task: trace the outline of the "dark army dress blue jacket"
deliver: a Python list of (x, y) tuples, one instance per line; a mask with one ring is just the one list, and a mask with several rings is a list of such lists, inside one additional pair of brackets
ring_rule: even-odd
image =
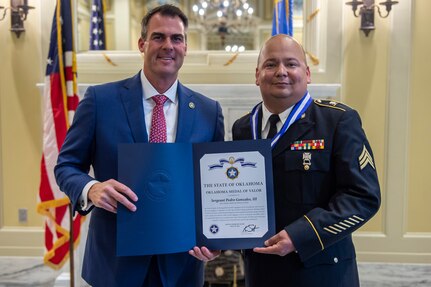
[[(296, 251), (285, 256), (259, 254), (249, 250), (245, 250), (245, 269), (247, 287), (316, 287), (354, 287), (359, 285), (355, 251), (351, 234), (367, 222), (377, 211), (380, 205), (380, 190), (371, 148), (362, 127), (358, 113), (345, 105), (333, 101), (323, 100), (314, 100), (300, 119), (293, 123), (272, 149), (276, 223), (277, 233), (285, 229), (293, 241)], [(234, 140), (252, 140), (250, 113), (235, 122), (232, 129)], [(262, 111), (258, 115), (258, 131), (261, 131)]]

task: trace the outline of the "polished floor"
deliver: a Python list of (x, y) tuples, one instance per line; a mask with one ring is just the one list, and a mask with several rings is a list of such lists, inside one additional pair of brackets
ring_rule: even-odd
[[(31, 257), (0, 257), (0, 287), (24, 286), (47, 287), (63, 287), (70, 286), (69, 273), (62, 271), (55, 271), (48, 267), (43, 265), (41, 258)], [(394, 264), (368, 263), (360, 262), (359, 265), (360, 278), (362, 287), (431, 287), (431, 264)], [(78, 278), (75, 278), (75, 287), (83, 287), (87, 285)]]

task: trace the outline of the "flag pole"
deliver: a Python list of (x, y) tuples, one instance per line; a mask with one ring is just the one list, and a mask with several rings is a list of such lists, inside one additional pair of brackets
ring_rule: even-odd
[(69, 253), (70, 273), (70, 287), (74, 287), (75, 285), (75, 278), (74, 273), (75, 275), (74, 260), (74, 235), (73, 228), (74, 230), (73, 213), (73, 208), (71, 203), (70, 202), (68, 206), (69, 208), (69, 217), (70, 221), (69, 236)]

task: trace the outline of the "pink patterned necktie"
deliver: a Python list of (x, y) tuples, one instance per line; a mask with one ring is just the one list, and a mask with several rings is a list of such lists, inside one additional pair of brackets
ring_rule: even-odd
[(169, 99), (163, 95), (158, 95), (151, 97), (156, 104), (153, 109), (151, 125), (149, 143), (166, 143), (167, 139), (166, 128), (166, 122), (163, 110), (164, 103)]

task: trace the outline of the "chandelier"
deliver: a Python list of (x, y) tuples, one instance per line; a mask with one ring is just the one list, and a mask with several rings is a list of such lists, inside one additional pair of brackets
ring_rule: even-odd
[(206, 33), (213, 32), (217, 33), (220, 37), (223, 46), (224, 47), (226, 35), (230, 34), (247, 33), (253, 32), (258, 22), (258, 18), (253, 16), (254, 10), (247, 0), (198, 0), (198, 2), (191, 7), (194, 13), (194, 17), (192, 18), (199, 26), (203, 28)]

